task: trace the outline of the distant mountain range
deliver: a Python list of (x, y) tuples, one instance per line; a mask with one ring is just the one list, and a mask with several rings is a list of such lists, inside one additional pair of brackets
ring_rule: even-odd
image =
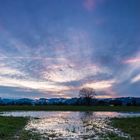
[[(47, 98), (33, 99), (26, 98), (16, 99), (0, 98), (0, 105), (48, 105), (46, 104), (51, 105), (51, 104), (58, 105), (83, 105), (85, 102), (83, 98), (72, 98), (68, 99), (64, 98), (55, 98), (45, 99)], [(123, 97), (119, 98), (115, 98), (99, 99), (92, 99), (92, 105), (140, 105), (140, 98), (132, 97)]]

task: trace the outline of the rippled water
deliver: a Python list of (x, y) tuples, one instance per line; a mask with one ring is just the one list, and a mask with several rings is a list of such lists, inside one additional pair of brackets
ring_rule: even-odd
[(106, 134), (111, 132), (116, 134), (122, 137), (128, 137), (130, 136), (113, 127), (109, 125), (109, 118), (116, 117), (123, 117), (140, 116), (140, 113), (129, 113), (109, 112), (56, 112), (36, 111), (30, 111), (22, 112), (16, 111), (18, 112), (4, 112), (0, 115), (7, 116), (22, 116), (26, 117), (27, 116), (31, 117), (30, 121), (28, 123), (25, 127), (25, 129), (39, 134), (45, 139), (49, 138), (50, 139), (55, 139), (72, 140), (70, 139), (77, 140), (75, 139), (79, 140), (90, 139), (88, 140), (97, 139), (101, 139), (107, 136), (108, 135)]

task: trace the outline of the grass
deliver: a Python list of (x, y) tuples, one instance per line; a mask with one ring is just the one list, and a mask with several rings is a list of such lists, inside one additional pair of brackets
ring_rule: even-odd
[(1, 115), (0, 120), (0, 140), (15, 140), (14, 136), (19, 133), (26, 124), (28, 120), (27, 118), (19, 117), (2, 117)]
[(38, 106), (24, 105), (9, 105), (5, 106), (0, 106), (0, 111), (111, 111), (128, 112), (140, 112), (140, 106), (80, 106), (64, 105), (43, 105)]
[(30, 131), (22, 130), (22, 131), (18, 139), (16, 140), (43, 140), (41, 139), (48, 140), (42, 137), (44, 136), (41, 136), (41, 135)]
[(133, 140), (128, 138), (118, 136), (117, 134), (112, 133), (108, 133), (105, 137), (104, 136), (102, 140)]
[(29, 119), (30, 118), (20, 117), (15, 117), (9, 116), (11, 117), (4, 116), (0, 116), (0, 140), (40, 140), (42, 139), (47, 140), (47, 138), (45, 138), (39, 134), (37, 133), (33, 133), (35, 132), (25, 130), (24, 128), (27, 123)]
[(0, 140), (30, 140), (28, 139), (33, 140), (39, 140), (41, 139), (40, 135), (29, 131), (26, 131), (24, 128), (27, 123), (29, 118), (19, 117), (10, 117), (12, 116), (8, 117), (2, 116), (0, 118)]
[(132, 117), (128, 118), (112, 118), (111, 121), (112, 121), (111, 124), (115, 127), (120, 129), (124, 132), (130, 134), (134, 140), (140, 140), (140, 117)]

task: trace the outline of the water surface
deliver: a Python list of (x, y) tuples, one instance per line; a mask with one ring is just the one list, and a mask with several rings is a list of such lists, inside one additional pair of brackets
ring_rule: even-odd
[(25, 127), (25, 129), (41, 135), (44, 140), (48, 138), (51, 139), (75, 140), (79, 140), (90, 139), (88, 140), (97, 139), (103, 139), (108, 136), (106, 135), (109, 133), (114, 133), (122, 137), (129, 137), (129, 135), (122, 132), (120, 130), (109, 125), (110, 119), (110, 118), (117, 117), (127, 117), (140, 116), (140, 113), (130, 113), (110, 112), (64, 112), (60, 111), (54, 112), (56, 111), (51, 112), (43, 111), (25, 111), (27, 112), (21, 111), (16, 111), (14, 112), (3, 112), (2, 116), (18, 116), (31, 117), (30, 121), (28, 123)]

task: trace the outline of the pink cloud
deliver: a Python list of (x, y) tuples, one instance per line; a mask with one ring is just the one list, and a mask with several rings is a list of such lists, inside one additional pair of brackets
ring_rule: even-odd
[(91, 11), (95, 9), (96, 9), (97, 5), (102, 3), (104, 0), (84, 0), (84, 6), (86, 10)]
[(127, 64), (140, 63), (140, 58), (132, 58), (128, 59), (124, 61), (122, 62), (126, 64)]
[(84, 7), (89, 11), (93, 10), (94, 8), (95, 10), (96, 4), (96, 0), (85, 0), (84, 3)]

